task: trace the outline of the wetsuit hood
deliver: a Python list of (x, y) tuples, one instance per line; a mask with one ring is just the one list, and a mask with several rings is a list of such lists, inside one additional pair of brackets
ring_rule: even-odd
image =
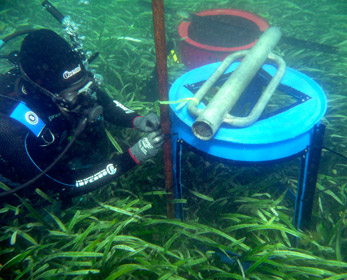
[(51, 30), (46, 29), (42, 29), (32, 32), (26, 36), (22, 42), (20, 53), (20, 66), (23, 74), (33, 82), (43, 88), (55, 94), (67, 89), (73, 86), (84, 78), (87, 74), (82, 62), (77, 52), (73, 51), (68, 42)]

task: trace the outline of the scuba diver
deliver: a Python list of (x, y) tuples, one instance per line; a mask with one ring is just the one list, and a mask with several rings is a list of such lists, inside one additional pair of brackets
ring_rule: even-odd
[[(125, 172), (139, 164), (155, 156), (162, 146), (164, 139), (160, 129), (160, 122), (158, 116), (153, 113), (144, 116), (140, 116), (117, 101), (113, 100), (100, 88), (92, 73), (86, 69), (78, 52), (73, 49), (67, 41), (52, 31), (47, 29), (31, 31), (22, 41), (20, 52), (12, 53), (12, 62), (15, 61), (15, 67), (6, 73), (0, 76), (0, 180), (13, 190), (0, 192), (0, 200), (15, 201), (14, 193), (23, 196), (32, 196), (34, 187), (38, 187), (58, 193), (62, 199), (80, 195), (94, 190), (112, 181)], [(125, 152), (110, 159), (106, 157), (99, 162), (77, 168), (70, 167), (65, 163), (75, 158), (67, 152), (74, 140), (88, 127), (102, 126), (104, 121), (119, 126), (137, 129), (148, 134)], [(59, 160), (64, 156), (64, 161)]]

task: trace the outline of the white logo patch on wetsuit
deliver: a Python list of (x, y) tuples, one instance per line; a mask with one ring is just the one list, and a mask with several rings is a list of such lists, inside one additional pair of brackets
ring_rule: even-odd
[(120, 108), (127, 114), (134, 113), (134, 111), (128, 108), (119, 102), (115, 100), (112, 101), (116, 104), (116, 106)]
[(79, 64), (78, 66), (70, 71), (66, 70), (63, 74), (63, 78), (65, 79), (69, 79), (71, 77), (75, 75), (81, 71), (81, 67)]
[(37, 115), (33, 112), (32, 111), (28, 111), (25, 115), (25, 118), (28, 123), (32, 125), (36, 125), (38, 123), (39, 119)]
[(91, 176), (88, 177), (80, 180), (76, 180), (76, 184), (75, 182), (76, 187), (81, 187), (99, 180), (100, 179), (108, 175), (112, 175), (116, 174), (117, 170), (117, 168), (112, 164), (108, 164), (105, 168)]

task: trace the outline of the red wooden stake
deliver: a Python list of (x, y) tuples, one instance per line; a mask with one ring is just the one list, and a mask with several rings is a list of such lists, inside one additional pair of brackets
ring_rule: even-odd
[[(164, 7), (163, 0), (152, 0), (153, 18), (155, 41), (156, 55), (158, 78), (159, 96), (159, 100), (164, 101), (168, 101), (168, 85), (167, 62), (167, 58), (165, 34), (165, 28)], [(171, 193), (171, 195), (167, 196), (166, 205), (168, 218), (174, 218), (174, 208), (171, 200), (174, 198), (173, 184), (172, 155), (171, 140), (169, 136), (163, 146), (164, 173), (165, 177), (165, 187), (167, 192)], [(169, 135), (171, 130), (171, 125), (169, 107), (168, 105), (161, 105), (160, 108), (161, 125), (163, 134)]]

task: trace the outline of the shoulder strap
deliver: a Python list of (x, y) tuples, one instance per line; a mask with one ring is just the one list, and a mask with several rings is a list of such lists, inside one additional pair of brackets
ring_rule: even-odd
[(17, 120), (19, 122), (28, 128), (36, 137), (40, 137), (46, 125), (43, 120), (24, 103), (25, 102), (19, 101), (9, 116), (13, 119)]

